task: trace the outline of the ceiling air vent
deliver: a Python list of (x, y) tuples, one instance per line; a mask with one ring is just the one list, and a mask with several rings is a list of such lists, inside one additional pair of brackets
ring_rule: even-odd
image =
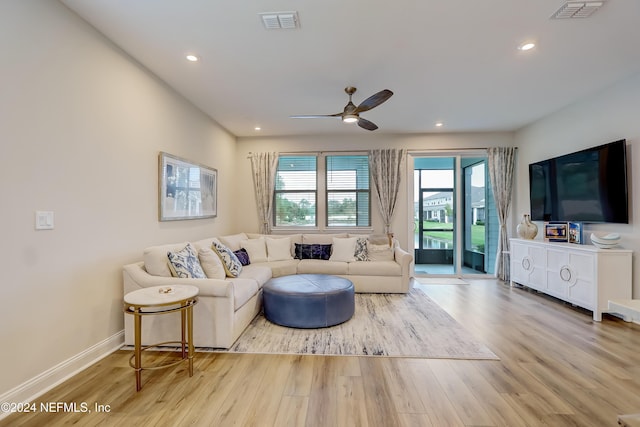
[(596, 11), (604, 4), (604, 1), (579, 2), (575, 1), (568, 1), (557, 11), (551, 16), (551, 19), (561, 19), (584, 18), (591, 16)]
[(277, 12), (261, 13), (259, 14), (263, 23), (264, 27), (269, 30), (278, 29), (295, 29), (299, 27), (299, 22), (297, 12), (293, 11), (288, 12)]

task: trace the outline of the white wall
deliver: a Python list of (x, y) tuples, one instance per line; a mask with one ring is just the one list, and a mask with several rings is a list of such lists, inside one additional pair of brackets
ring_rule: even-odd
[[(457, 150), (482, 149), (493, 146), (512, 146), (514, 142), (513, 133), (474, 133), (452, 134), (390, 135), (372, 133), (362, 130), (361, 134), (340, 136), (317, 136), (238, 138), (236, 172), (237, 177), (251, 176), (251, 166), (247, 155), (251, 152), (274, 151), (284, 153), (291, 152), (352, 151), (387, 148), (405, 148), (411, 153), (427, 153), (438, 154), (451, 153)], [(409, 240), (413, 235), (413, 194), (409, 191), (408, 180), (404, 178), (401, 188), (392, 227), (394, 233), (403, 248), (407, 248)], [(239, 179), (237, 185), (237, 194), (235, 200), (237, 207), (237, 219), (243, 230), (257, 232), (259, 226), (257, 217), (252, 183), (251, 179)], [(372, 225), (374, 233), (383, 233), (383, 222), (374, 198), (372, 201)]]
[[(51, 0), (0, 1), (0, 69), (3, 75), (0, 96), (0, 147), (2, 195), (0, 207), (0, 254), (4, 271), (0, 287), (0, 342), (4, 346), (0, 354), (0, 396), (59, 363), (118, 333), (123, 327), (121, 266), (141, 259), (144, 246), (226, 233), (234, 228), (232, 196), (234, 184), (235, 138), (182, 98), (59, 3)], [(219, 168), (219, 215), (217, 219), (165, 222), (157, 221), (157, 157), (160, 150)], [(55, 212), (55, 230), (34, 231), (34, 211), (50, 210)]]
[[(634, 250), (634, 275), (633, 294), (636, 299), (640, 298), (640, 260), (638, 256), (640, 252), (640, 185), (636, 184), (640, 177), (633, 167), (640, 164), (640, 74), (636, 74), (575, 104), (545, 118), (523, 129), (516, 134), (516, 145), (518, 146), (517, 187), (514, 213), (518, 216), (529, 212), (528, 166), (533, 162), (621, 139), (627, 139), (629, 185), (630, 224), (589, 224), (585, 227), (587, 236), (594, 231), (598, 233), (617, 232), (622, 236), (621, 247)], [(540, 229), (543, 223), (537, 223)]]

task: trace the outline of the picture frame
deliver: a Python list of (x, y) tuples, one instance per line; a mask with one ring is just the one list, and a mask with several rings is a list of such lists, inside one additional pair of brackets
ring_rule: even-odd
[(568, 222), (568, 242), (575, 244), (583, 244), (583, 224), (580, 222)]
[(546, 241), (553, 242), (568, 242), (568, 222), (546, 222), (544, 225), (544, 237)]
[(181, 158), (161, 151), (158, 156), (159, 170), (159, 194), (158, 203), (159, 221), (188, 220), (193, 219), (212, 218), (217, 216), (217, 169)]

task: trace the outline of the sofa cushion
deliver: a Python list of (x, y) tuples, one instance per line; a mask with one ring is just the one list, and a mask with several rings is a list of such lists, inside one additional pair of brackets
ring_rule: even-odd
[(217, 254), (220, 258), (222, 262), (225, 269), (226, 275), (230, 277), (238, 277), (238, 276), (242, 270), (242, 265), (233, 251), (217, 240), (213, 240), (212, 248)]
[(394, 261), (376, 261), (374, 262), (354, 262), (348, 263), (348, 275), (373, 276), (402, 276), (401, 265)]
[(240, 243), (241, 248), (244, 248), (248, 254), (250, 259), (254, 263), (259, 262), (263, 262), (267, 261), (267, 251), (265, 241), (266, 240), (262, 237), (255, 239), (243, 239)]
[(300, 260), (307, 259), (329, 260), (331, 254), (332, 244), (301, 244), (295, 243), (295, 258)]
[(261, 288), (266, 282), (272, 278), (272, 273), (270, 268), (264, 264), (261, 265), (252, 264), (242, 268), (243, 269), (238, 278), (243, 279), (250, 279), (256, 281), (258, 285), (258, 288)]
[(300, 260), (294, 259), (289, 260), (273, 261), (265, 263), (257, 264), (271, 269), (272, 273), (272, 277), (277, 277), (289, 275), (293, 275), (297, 274), (297, 266)]
[(387, 244), (378, 245), (369, 243), (368, 246), (368, 256), (371, 261), (394, 261), (394, 249)]
[(331, 275), (340, 274), (348, 274), (348, 263), (335, 261), (311, 259), (304, 259), (299, 262), (297, 268), (297, 274), (327, 274)]
[(242, 265), (245, 266), (251, 264), (250, 256), (245, 248), (241, 248), (241, 249), (232, 252), (236, 255), (236, 256)]
[(201, 266), (196, 249), (188, 242), (185, 247), (179, 251), (168, 251), (167, 256), (169, 260), (169, 267), (173, 276), (180, 278), (192, 278), (203, 279), (207, 277), (204, 272)]
[(289, 239), (291, 245), (290, 250), (291, 257), (295, 256), (295, 248), (294, 243), (302, 243), (302, 234), (285, 234), (281, 235), (275, 234), (270, 234), (246, 233), (249, 239), (253, 239), (261, 237), (269, 238), (274, 239)]
[(358, 238), (355, 237), (351, 238), (333, 238), (333, 243), (332, 252), (330, 257), (330, 261), (337, 261), (348, 262), (355, 261), (355, 252), (357, 240)]
[(167, 252), (172, 251), (178, 251), (184, 248), (188, 242), (184, 242), (180, 243), (170, 244), (149, 247), (143, 250), (143, 258), (145, 269), (151, 276), (172, 277), (171, 271), (169, 267), (169, 261), (167, 256)]
[(244, 233), (240, 233), (232, 235), (221, 236), (217, 239), (226, 246), (233, 251), (237, 250), (241, 248), (241, 240), (247, 240), (248, 236)]
[(388, 235), (384, 234), (373, 234), (368, 237), (369, 242), (376, 245), (385, 245), (390, 246), (390, 240)]
[(202, 247), (198, 249), (198, 257), (203, 270), (205, 274), (208, 278), (215, 279), (224, 279), (226, 276), (226, 272), (219, 257), (213, 250), (210, 246), (208, 247)]
[(198, 250), (202, 248), (211, 248), (213, 240), (217, 240), (217, 238), (213, 237), (209, 237), (209, 238), (193, 241), (191, 241), (192, 245)]
[(302, 234), (302, 243), (307, 244), (333, 244), (333, 238), (344, 238), (348, 237), (347, 233), (341, 233), (337, 234)]
[(276, 261), (289, 260), (293, 258), (291, 254), (291, 238), (272, 238), (268, 237), (265, 239), (267, 248), (267, 260), (271, 262), (272, 261)]
[(234, 289), (234, 308), (236, 311), (246, 304), (251, 298), (259, 292), (259, 288), (257, 280), (251, 279), (235, 278), (232, 280)]

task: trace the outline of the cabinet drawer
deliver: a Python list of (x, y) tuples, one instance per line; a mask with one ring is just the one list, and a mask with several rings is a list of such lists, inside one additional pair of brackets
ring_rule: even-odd
[(517, 283), (539, 290), (544, 288), (545, 274), (545, 253), (544, 248), (517, 244), (511, 245), (511, 270), (512, 280)]

